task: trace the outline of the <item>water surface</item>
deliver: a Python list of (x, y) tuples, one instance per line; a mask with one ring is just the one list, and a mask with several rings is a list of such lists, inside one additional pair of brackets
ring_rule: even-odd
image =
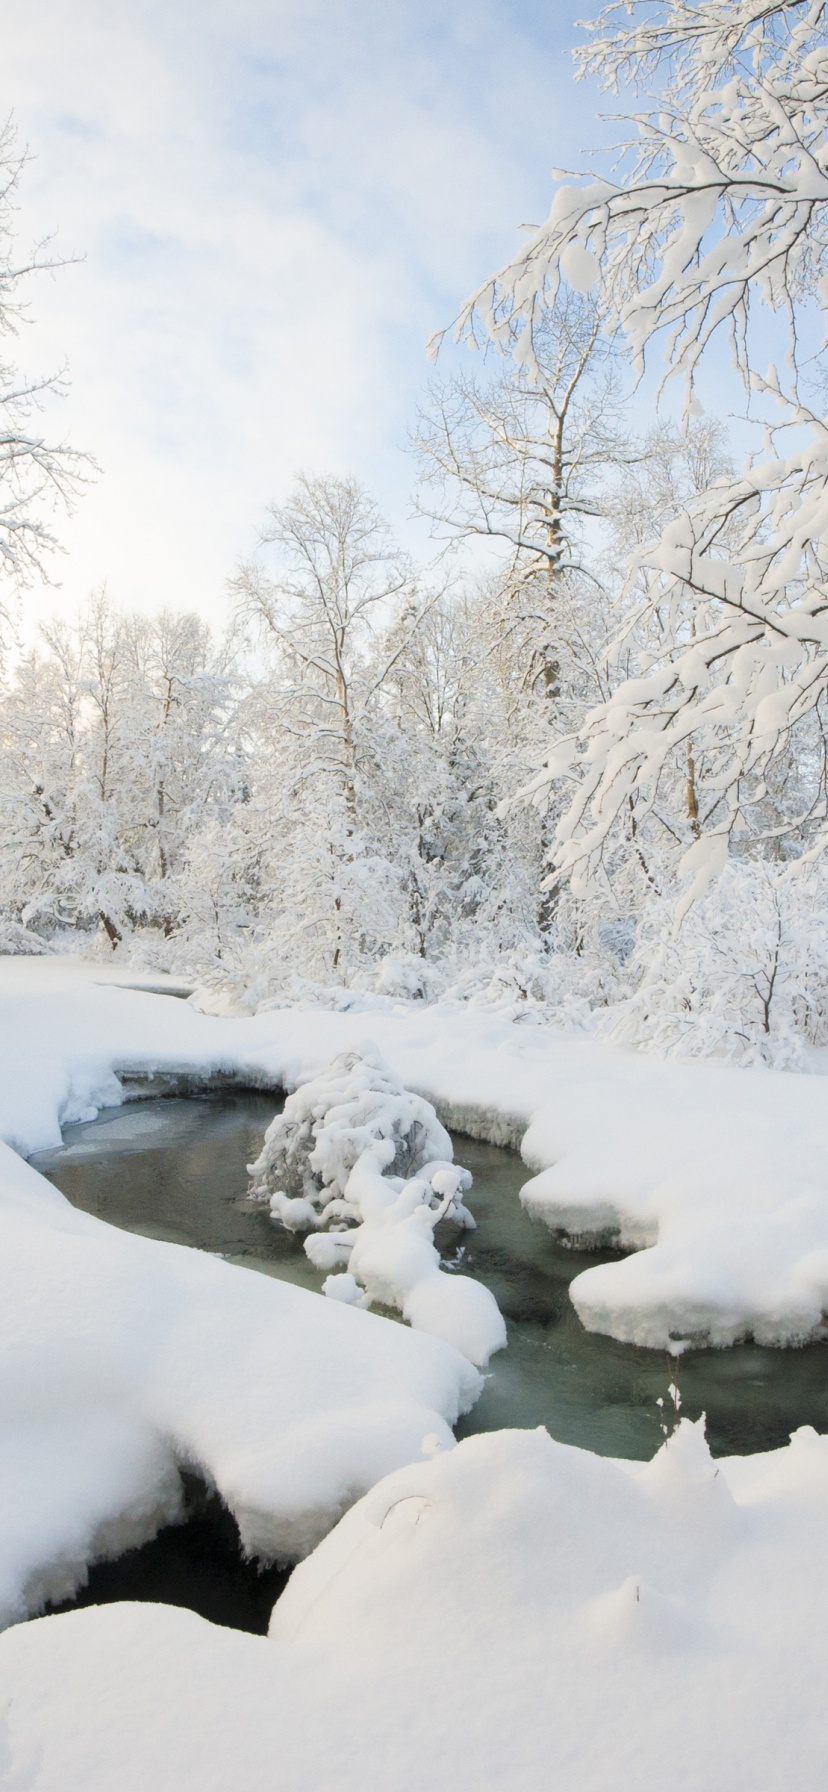
[[(669, 1371), (665, 1357), (585, 1331), (568, 1299), (568, 1282), (591, 1263), (610, 1260), (614, 1252), (569, 1252), (521, 1209), (517, 1194), (528, 1173), (516, 1153), (455, 1135), (455, 1154), (475, 1175), (469, 1202), (479, 1223), (473, 1234), (441, 1227), (439, 1239), (445, 1267), (476, 1276), (492, 1289), (508, 1324), (508, 1348), (494, 1357), (481, 1400), (457, 1429), (460, 1436), (505, 1426), (547, 1426), (554, 1437), (606, 1455), (650, 1457), (661, 1441), (658, 1397), (666, 1394)], [(103, 1112), (94, 1122), (67, 1127), (62, 1147), (31, 1160), (79, 1207), (128, 1230), (197, 1247), (317, 1291), (322, 1279), (304, 1254), (302, 1240), (273, 1225), (265, 1208), (248, 1202), (246, 1165), (258, 1154), (266, 1126), (279, 1105), (271, 1094), (242, 1092), (202, 1099), (154, 1099)], [(794, 1427), (808, 1423), (828, 1432), (828, 1344), (782, 1352), (748, 1345), (727, 1350), (688, 1352), (679, 1365), (684, 1412), (695, 1418), (704, 1410), (714, 1453), (746, 1453), (783, 1445)]]

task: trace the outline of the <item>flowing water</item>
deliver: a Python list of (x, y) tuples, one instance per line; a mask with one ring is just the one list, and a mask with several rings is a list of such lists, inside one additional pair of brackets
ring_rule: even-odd
[[(666, 1397), (671, 1367), (665, 1357), (584, 1331), (568, 1297), (568, 1284), (580, 1270), (615, 1254), (566, 1251), (539, 1221), (529, 1220), (517, 1198), (528, 1173), (517, 1154), (459, 1135), (454, 1138), (455, 1157), (475, 1175), (469, 1202), (479, 1225), (473, 1233), (442, 1227), (438, 1237), (445, 1268), (476, 1276), (492, 1290), (507, 1321), (508, 1347), (494, 1358), (480, 1400), (457, 1428), (458, 1437), (506, 1426), (546, 1426), (555, 1438), (605, 1454), (647, 1459), (661, 1443), (659, 1397)], [(273, 1095), (241, 1092), (207, 1099), (149, 1099), (101, 1113), (96, 1121), (66, 1127), (62, 1147), (31, 1160), (76, 1206), (134, 1232), (208, 1250), (232, 1262), (318, 1290), (322, 1279), (305, 1256), (301, 1240), (274, 1225), (264, 1207), (248, 1202), (246, 1165), (258, 1154), (266, 1126), (279, 1105)], [(791, 1352), (744, 1345), (729, 1350), (689, 1352), (680, 1362), (682, 1412), (693, 1418), (706, 1411), (710, 1445), (717, 1455), (778, 1448), (801, 1423), (828, 1432), (828, 1343)], [(166, 1531), (143, 1551), (134, 1551), (130, 1585), (196, 1581), (203, 1603), (182, 1599), (216, 1620), (262, 1630), (276, 1591), (254, 1585), (255, 1569), (239, 1563), (231, 1545), (223, 1568), (221, 1523), (201, 1491), (188, 1524)], [(87, 1598), (161, 1597), (160, 1593), (106, 1590), (121, 1563), (93, 1570)], [(242, 1579), (233, 1583), (234, 1560)]]

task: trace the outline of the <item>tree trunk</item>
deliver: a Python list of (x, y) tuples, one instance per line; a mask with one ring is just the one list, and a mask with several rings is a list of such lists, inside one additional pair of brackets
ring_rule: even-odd
[(692, 739), (688, 738), (686, 749), (686, 797), (687, 813), (695, 839), (700, 839), (699, 809), (696, 782), (696, 766), (694, 756)]
[(99, 911), (99, 917), (107, 934), (114, 951), (123, 938), (121, 933), (111, 918), (102, 911)]

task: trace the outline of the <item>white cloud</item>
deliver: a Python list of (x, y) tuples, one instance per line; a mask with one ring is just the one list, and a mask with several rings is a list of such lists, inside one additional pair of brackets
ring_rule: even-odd
[(401, 448), (413, 404), (428, 375), (423, 346), (431, 330), (448, 322), (467, 289), (511, 250), (517, 223), (546, 210), (552, 161), (572, 159), (593, 133), (564, 52), (580, 7), (568, 0), (541, 16), (504, 0), (240, 0), (169, 0), (163, 7), (144, 0), (29, 0), (5, 34), (0, 109), (12, 109), (36, 157), (24, 180), (22, 225), (29, 235), (59, 227), (61, 245), (86, 257), (34, 294), (37, 322), (24, 338), (27, 360), (70, 363), (73, 387), (59, 424), (98, 458), (104, 473), (64, 532), (68, 554), (56, 569), (70, 602), (103, 580), (124, 604), (189, 603), (218, 616), (225, 576), (251, 542), (265, 501), (284, 491), (296, 466), (353, 470), (371, 485), (396, 522), (404, 522), (410, 470)]

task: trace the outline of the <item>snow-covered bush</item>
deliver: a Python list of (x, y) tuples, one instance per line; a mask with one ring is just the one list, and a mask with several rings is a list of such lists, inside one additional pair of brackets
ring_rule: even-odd
[(408, 954), (396, 953), (388, 955), (380, 961), (376, 978), (376, 989), (378, 993), (402, 999), (417, 1000), (432, 1000), (441, 990), (442, 979), (438, 968), (423, 958)]
[(596, 1015), (627, 995), (630, 986), (623, 955), (616, 941), (604, 938), (599, 926), (592, 924), (588, 937), (581, 939), (579, 952), (563, 934), (552, 951), (533, 941), (509, 952), (480, 951), (470, 962), (456, 964), (445, 988), (445, 999), (498, 1010), (502, 1014), (523, 1022), (593, 1029)]
[(828, 873), (819, 865), (805, 874), (765, 863), (730, 860), (704, 899), (693, 906), (676, 929), (674, 905), (666, 898), (652, 904), (643, 917), (630, 969), (635, 992), (607, 1014), (603, 1031), (616, 1044), (655, 1048), (672, 1055), (697, 1056), (723, 1055), (744, 1063), (766, 1063), (779, 1068), (804, 1067), (809, 1045), (823, 1046), (828, 1039), (828, 946), (824, 920), (828, 898)]
[(391, 1149), (382, 1162), (389, 1175), (410, 1175), (432, 1159), (452, 1159), (452, 1145), (431, 1104), (405, 1089), (368, 1043), (360, 1053), (344, 1052), (319, 1074), (300, 1083), (267, 1130), (262, 1153), (250, 1169), (259, 1193), (273, 1193), (277, 1189), (308, 1198), (324, 1219), (330, 1201), (343, 1196), (350, 1173), (363, 1151), (381, 1142)]
[(433, 1231), (442, 1220), (473, 1228), (474, 1219), (460, 1197), (471, 1186), (471, 1173), (453, 1163), (452, 1144), (432, 1105), (404, 1088), (369, 1044), (358, 1053), (344, 1052), (321, 1072), (300, 1084), (266, 1132), (262, 1154), (249, 1168), (255, 1197), (268, 1202), (273, 1219), (292, 1231), (309, 1231), (304, 1249), (318, 1270), (329, 1272), (323, 1290), (330, 1297), (367, 1305), (374, 1300), (398, 1308), (411, 1325), (443, 1338), (480, 1366), (506, 1341), (504, 1322), (490, 1292), (472, 1279), (442, 1272)]
[(0, 956), (34, 955), (41, 956), (49, 954), (52, 949), (50, 944), (21, 923), (0, 920)]

